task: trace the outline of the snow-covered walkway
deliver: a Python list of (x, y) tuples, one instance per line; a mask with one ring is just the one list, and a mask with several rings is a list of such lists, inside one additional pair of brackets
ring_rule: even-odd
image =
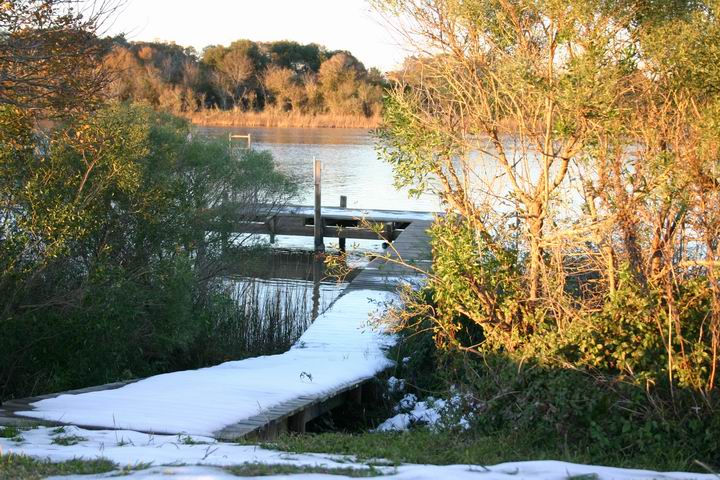
[(372, 290), (354, 290), (340, 297), (330, 310), (319, 316), (293, 347), (287, 353), (229, 362), (209, 368), (158, 375), (114, 390), (105, 390), (75, 395), (63, 395), (33, 403), (33, 411), (19, 412), (20, 415), (68, 424), (107, 428), (116, 428), (161, 433), (183, 433), (212, 436), (223, 428), (259, 414), (272, 407), (301, 396), (321, 397), (330, 394), (340, 386), (366, 380), (391, 365), (383, 350), (392, 338), (367, 327), (371, 312), (377, 309), (379, 302), (389, 301), (394, 294)]

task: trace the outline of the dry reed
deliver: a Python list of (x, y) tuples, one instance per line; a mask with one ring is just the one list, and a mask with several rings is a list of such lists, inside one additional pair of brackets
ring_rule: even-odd
[(290, 112), (267, 111), (259, 112), (246, 112), (235, 110), (226, 111), (215, 109), (210, 109), (201, 111), (184, 114), (193, 124), (209, 126), (275, 127), (329, 128), (354, 128), (373, 129), (378, 127), (381, 119), (380, 115), (369, 117), (362, 115), (321, 114), (315, 115)]

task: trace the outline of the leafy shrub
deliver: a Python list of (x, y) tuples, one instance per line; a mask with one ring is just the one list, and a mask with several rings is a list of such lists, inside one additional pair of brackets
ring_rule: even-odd
[(481, 355), (426, 347), (433, 344), (432, 332), (426, 319), (404, 330), (394, 355), (398, 358), (410, 356), (410, 362), (398, 362), (396, 375), (408, 380), (409, 387), (422, 396), (430, 392), (463, 392), (475, 401), (464, 404), (470, 414), (471, 429), (461, 435), (471, 438), (523, 438), (523, 444), (541, 451), (565, 452), (566, 458), (581, 458), (589, 462), (617, 462), (631, 466), (647, 465), (648, 458), (657, 464), (676, 464), (681, 457), (684, 469), (698, 469), (692, 462), (696, 459), (710, 465), (720, 465), (720, 417), (711, 410), (698, 407), (698, 396), (690, 389), (676, 389), (672, 400), (663, 392), (649, 391), (642, 385), (625, 381), (617, 377), (575, 367), (568, 363), (540, 361), (530, 356), (530, 349), (521, 353), (494, 352)]
[[(5, 208), (0, 219), (0, 330), (0, 398), (67, 389), (148, 375), (191, 363), (183, 359), (208, 331), (204, 325), (226, 315), (237, 317), (246, 314), (218, 284), (216, 278), (222, 271), (220, 254), (232, 241), (230, 224), (259, 204), (281, 204), (294, 193), (294, 182), (276, 171), (268, 152), (245, 151), (236, 155), (226, 143), (192, 139), (187, 121), (131, 104), (110, 104), (96, 111), (59, 121), (50, 130), (38, 132), (19, 109), (0, 108), (0, 197)], [(195, 365), (210, 361), (209, 357), (194, 358)], [(214, 226), (211, 233), (206, 232), (209, 222)]]

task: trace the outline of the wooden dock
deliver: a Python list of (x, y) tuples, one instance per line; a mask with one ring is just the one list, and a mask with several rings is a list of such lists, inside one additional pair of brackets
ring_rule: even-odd
[[(422, 212), (372, 209), (368, 210), (353, 208), (323, 206), (320, 210), (320, 236), (343, 239), (396, 240), (411, 223), (417, 221), (432, 221), (437, 212)], [(312, 237), (316, 236), (315, 221), (315, 210), (313, 206), (290, 205), (280, 207), (260, 206), (249, 212), (237, 209), (237, 219), (230, 222), (229, 228), (233, 233), (268, 234), (273, 242), (275, 235), (303, 236)], [(210, 221), (209, 229), (215, 228)]]
[[(370, 291), (383, 292), (394, 291), (402, 281), (420, 281), (430, 266), (431, 254), (427, 231), (432, 222), (431, 214), (409, 214), (405, 212), (373, 211), (372, 219), (396, 223), (407, 223), (399, 231), (386, 257), (377, 257), (353, 279), (341, 296), (357, 291), (363, 292)], [(320, 393), (298, 395), (293, 399), (260, 408), (257, 414), (250, 415), (213, 432), (215, 439), (234, 440), (240, 438), (271, 438), (285, 431), (304, 432), (307, 422), (328, 411), (346, 402), (361, 402), (366, 384), (375, 376), (371, 374), (362, 376), (340, 383)], [(0, 425), (54, 425), (66, 423), (86, 428), (107, 429), (129, 428), (114, 425), (114, 420), (110, 423), (86, 424), (70, 421), (63, 422), (63, 416), (59, 416), (57, 421), (38, 420), (18, 412), (34, 412), (36, 402), (65, 395), (81, 395), (91, 392), (101, 392), (112, 389), (132, 388), (131, 382), (122, 382), (92, 388), (9, 401), (0, 406)], [(332, 219), (348, 221), (359, 212), (346, 209), (338, 211), (323, 208), (323, 217)], [(174, 431), (131, 429), (150, 433), (189, 434), (198, 433), (178, 428)], [(301, 207), (293, 207), (285, 212), (290, 216), (301, 217), (307, 212)], [(340, 355), (346, 347), (341, 340), (338, 345), (331, 345)], [(203, 408), (213, 409), (212, 398)], [(410, 268), (397, 264), (399, 260), (411, 266)]]

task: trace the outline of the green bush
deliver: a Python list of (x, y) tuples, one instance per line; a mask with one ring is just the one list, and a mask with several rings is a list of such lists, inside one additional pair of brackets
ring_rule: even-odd
[[(205, 365), (217, 356), (199, 355), (197, 346), (213, 333), (206, 326), (230, 317), (237, 318), (245, 315), (216, 277), (222, 273), (221, 251), (232, 242), (230, 226), (238, 211), (258, 203), (282, 203), (294, 193), (294, 182), (276, 171), (270, 153), (252, 151), (232, 152), (227, 142), (191, 138), (188, 122), (135, 104), (110, 104), (96, 111), (56, 122), (49, 130), (40, 133), (20, 109), (0, 108), (0, 197), (4, 206), (0, 234), (0, 379), (0, 398), (23, 396), (143, 376), (184, 366)], [(209, 223), (214, 226), (212, 233), (205, 231)]]
[(431, 392), (436, 397), (442, 390), (448, 395), (459, 393), (468, 395), (468, 401), (462, 403), (471, 422), (470, 430), (461, 434), (469, 438), (523, 438), (523, 448), (540, 452), (557, 452), (554, 458), (581, 458), (587, 462), (621, 464), (631, 466), (670, 465), (680, 465), (685, 469), (697, 470), (696, 459), (710, 465), (720, 465), (720, 416), (705, 408), (698, 408), (699, 397), (690, 389), (676, 389), (672, 400), (656, 391), (647, 391), (645, 386), (569, 365), (542, 363), (528, 355), (496, 352), (481, 355), (426, 348), (434, 342), (426, 320), (405, 331), (393, 355), (399, 358), (410, 356), (410, 361), (398, 365), (395, 375), (407, 379), (411, 389), (421, 397)]

